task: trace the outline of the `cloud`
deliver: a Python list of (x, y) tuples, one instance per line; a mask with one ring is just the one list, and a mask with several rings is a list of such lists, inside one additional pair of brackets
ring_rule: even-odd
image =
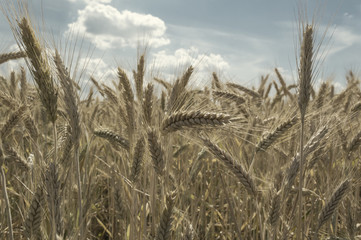
[(351, 46), (356, 43), (359, 43), (361, 39), (361, 35), (357, 34), (350, 29), (349, 28), (338, 26), (335, 30), (332, 37), (334, 39), (335, 43), (335, 45), (343, 50), (343, 49)]
[(79, 66), (81, 66), (85, 71), (85, 76), (84, 76), (87, 80), (91, 76), (95, 78), (97, 80), (101, 82), (103, 82), (110, 79), (113, 79), (115, 76), (114, 68), (113, 68), (106, 63), (103, 59), (99, 58), (81, 58), (79, 61)]
[(176, 68), (180, 66), (189, 65), (195, 65), (199, 71), (214, 71), (215, 69), (224, 70), (229, 69), (229, 63), (225, 61), (221, 55), (212, 53), (208, 54), (200, 53), (197, 47), (191, 47), (187, 49), (183, 48), (178, 49), (173, 53), (170, 54), (163, 50), (158, 52), (154, 54), (155, 61), (157, 62), (157, 66), (161, 68)]
[(211, 74), (212, 72), (216, 72), (219, 74), (223, 73), (223, 71), (228, 70), (230, 67), (229, 63), (219, 54), (211, 53), (202, 53), (198, 48), (194, 47), (188, 48), (180, 48), (172, 52), (163, 50), (152, 54), (152, 60), (155, 64), (149, 68), (154, 70), (153, 71), (154, 76), (159, 77), (165, 80), (169, 81), (173, 81), (184, 73), (185, 69), (192, 65), (194, 68), (190, 85), (194, 86), (201, 86), (208, 85), (212, 75)]
[(146, 43), (151, 46), (156, 48), (170, 43), (170, 41), (165, 35), (166, 27), (164, 21), (157, 17), (147, 14), (142, 14), (133, 12), (126, 10), (119, 12), (116, 8), (93, 1), (82, 10), (78, 10), (78, 17), (76, 21), (68, 25), (69, 31), (74, 31), (84, 35), (88, 39), (97, 47), (101, 49), (108, 49), (124, 47), (137, 47), (140, 40), (145, 39)]
[(113, 1), (111, 0), (68, 0), (68, 1), (73, 3), (78, 2), (83, 2), (88, 4), (91, 3), (110, 3)]
[(351, 19), (355, 17), (351, 14), (347, 12), (346, 13), (345, 11), (344, 16), (346, 19)]

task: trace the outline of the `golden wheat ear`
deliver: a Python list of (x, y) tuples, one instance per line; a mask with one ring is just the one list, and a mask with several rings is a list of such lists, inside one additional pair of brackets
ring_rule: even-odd
[(51, 68), (45, 53), (33, 29), (30, 24), (29, 20), (24, 16), (18, 23), (18, 27), (20, 34), (21, 43), (27, 56), (29, 60), (29, 68), (35, 80), (39, 96), (43, 105), (47, 111), (49, 118), (52, 123), (55, 123), (57, 116), (57, 105), (58, 95), (54, 80), (51, 74)]
[(25, 52), (21, 51), (16, 52), (6, 53), (0, 54), (0, 64), (2, 64), (8, 61), (22, 58), (25, 58), (26, 56)]

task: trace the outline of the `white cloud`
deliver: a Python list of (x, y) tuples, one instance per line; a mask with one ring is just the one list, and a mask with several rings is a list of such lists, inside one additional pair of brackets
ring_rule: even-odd
[(344, 15), (344, 17), (348, 19), (352, 19), (354, 16), (351, 14), (347, 12), (345, 12)]
[(109, 5), (106, 5), (95, 2), (91, 2), (82, 10), (78, 10), (78, 17), (76, 21), (68, 25), (69, 31), (74, 31), (84, 35), (88, 39), (97, 47), (101, 49), (107, 49), (123, 47), (127, 46), (132, 47), (137, 47), (140, 40), (145, 39), (147, 44), (153, 47), (158, 47), (169, 44), (170, 40), (165, 35), (166, 27), (164, 21), (157, 17), (147, 14), (148, 15), (133, 12), (126, 10), (120, 12), (115, 8)]
[(208, 54), (200, 53), (196, 47), (190, 47), (189, 49), (181, 48), (176, 50), (174, 53), (170, 54), (165, 51), (160, 51), (154, 54), (155, 60), (157, 62), (157, 66), (161, 68), (176, 68), (180, 66), (189, 65), (195, 65), (199, 71), (213, 71), (217, 69), (220, 70), (224, 70), (229, 69), (229, 63), (225, 61), (221, 55), (212, 53)]
[(74, 2), (72, 3), (79, 2), (83, 2), (88, 4), (91, 3), (110, 3), (113, 1), (111, 0), (67, 0), (70, 2)]
[(103, 59), (99, 58), (81, 58), (79, 61), (79, 66), (80, 66), (85, 69), (85, 74), (84, 78), (89, 79), (90, 76), (94, 77), (97, 81), (103, 82), (110, 79), (114, 78), (115, 76), (114, 68), (113, 68), (103, 61)]
[(329, 57), (334, 54), (344, 50), (354, 45), (355, 44), (359, 44), (361, 40), (361, 35), (353, 31), (349, 28), (341, 26), (339, 26), (332, 32), (330, 32), (331, 45), (329, 46), (325, 46), (326, 48), (327, 53), (327, 57)]
[(201, 86), (208, 85), (212, 75), (210, 74), (213, 72), (222, 73), (226, 70), (229, 70), (230, 66), (228, 62), (219, 54), (212, 53), (204, 54), (206, 53), (201, 53), (199, 49), (195, 47), (191, 47), (189, 48), (182, 48), (178, 49), (173, 52), (165, 51), (164, 50), (154, 53), (152, 61), (154, 62), (154, 66), (149, 67), (154, 71), (156, 77), (159, 77), (168, 81), (174, 81), (178, 77), (191, 65), (195, 68), (190, 85), (194, 86)]

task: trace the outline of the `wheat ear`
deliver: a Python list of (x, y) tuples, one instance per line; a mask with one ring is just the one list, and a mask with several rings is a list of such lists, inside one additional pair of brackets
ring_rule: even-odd
[(294, 117), (286, 121), (281, 124), (271, 133), (266, 136), (257, 144), (256, 148), (256, 152), (262, 150), (264, 151), (269, 147), (281, 136), (288, 130), (297, 123), (298, 119), (297, 117)]
[(13, 129), (22, 119), (24, 115), (27, 108), (27, 106), (25, 105), (21, 105), (16, 111), (11, 114), (9, 118), (1, 129), (0, 133), (1, 135), (1, 139), (5, 140), (8, 135), (10, 134)]
[(273, 239), (276, 239), (277, 233), (277, 228), (280, 217), (280, 211), (281, 203), (280, 194), (279, 192), (275, 194), (272, 200), (272, 203), (269, 215), (269, 221), (271, 225), (273, 233)]
[(145, 58), (144, 54), (140, 56), (137, 66), (137, 71), (135, 75), (135, 83), (138, 100), (141, 101), (143, 98), (143, 85), (145, 69)]
[(176, 104), (179, 100), (182, 94), (183, 93), (184, 93), (186, 87), (189, 81), (194, 69), (191, 65), (186, 71), (181, 78), (176, 81), (170, 94), (170, 96), (168, 104), (168, 108), (170, 111), (174, 111), (180, 108), (180, 106), (176, 106)]
[(43, 52), (39, 41), (36, 37), (32, 28), (26, 18), (22, 18), (18, 25), (19, 26), (22, 43), (27, 56), (31, 63), (31, 66), (29, 65), (31, 72), (37, 85), (39, 96), (41, 101), (43, 105), (47, 111), (49, 118), (52, 123), (55, 123), (57, 116), (57, 91), (55, 87), (54, 81), (51, 75), (50, 67), (46, 58)]
[(113, 143), (117, 143), (118, 144), (122, 147), (127, 150), (129, 150), (129, 141), (120, 136), (114, 132), (110, 130), (102, 129), (98, 129), (100, 130), (95, 130), (94, 133), (97, 136), (106, 139), (111, 142)]
[(41, 239), (41, 229), (40, 229), (42, 218), (42, 206), (44, 202), (43, 189), (41, 186), (38, 186), (29, 208), (27, 217), (25, 220), (24, 224), (25, 228), (24, 233), (23, 232), (25, 238), (33, 239), (32, 238), (36, 239)]
[(304, 162), (303, 149), (304, 127), (304, 122), (306, 111), (310, 98), (312, 87), (311, 83), (312, 81), (313, 71), (312, 67), (313, 63), (313, 29), (312, 25), (307, 24), (303, 30), (303, 36), (301, 46), (300, 60), (299, 69), (299, 88), (298, 103), (301, 117), (300, 142), (300, 167), (299, 176), (300, 174), (298, 201), (299, 208), (298, 215), (298, 224), (297, 239), (300, 240), (302, 235), (302, 239), (304, 239), (304, 226), (302, 220), (302, 208), (303, 210), (302, 201), (303, 175)]
[(45, 181), (47, 192), (47, 199), (50, 215), (51, 217), (50, 222), (51, 220), (52, 234), (52, 238), (55, 239), (57, 235), (61, 235), (62, 231), (61, 213), (60, 212), (61, 205), (60, 184), (57, 164), (53, 162), (50, 162), (45, 177)]
[[(300, 166), (300, 154), (296, 154), (296, 155), (293, 159), (290, 166), (287, 170), (285, 176), (285, 184), (283, 196), (287, 196), (293, 184), (299, 170)], [(328, 127), (324, 126), (315, 133), (309, 140), (303, 148), (304, 158), (305, 158), (314, 151), (315, 151), (320, 144), (322, 139), (324, 138), (328, 131)]]
[(346, 194), (348, 190), (351, 186), (351, 182), (348, 178), (339, 185), (332, 195), (330, 199), (325, 205), (322, 209), (320, 214), (318, 218), (318, 223), (317, 232), (321, 228), (324, 223), (328, 220), (335, 211), (342, 199)]
[(228, 87), (237, 89), (255, 98), (261, 98), (261, 95), (257, 92), (248, 88), (245, 87), (238, 84), (232, 83), (227, 83), (227, 85)]
[(164, 151), (158, 139), (158, 138), (157, 134), (155, 130), (149, 128), (148, 131), (148, 141), (149, 151), (153, 162), (154, 168), (155, 170), (158, 175), (162, 175), (164, 170), (165, 164), (164, 155)]
[(166, 196), (166, 204), (161, 216), (160, 222), (158, 227), (158, 231), (157, 235), (156, 240), (166, 240), (170, 239), (171, 235), (171, 229), (173, 220), (172, 215), (175, 199), (175, 195), (176, 194), (172, 193)]
[(148, 125), (151, 125), (152, 121), (153, 102), (153, 95), (154, 85), (150, 83), (149, 83), (146, 88), (145, 93), (143, 105), (143, 112), (145, 120)]
[(158, 83), (162, 85), (167, 91), (171, 91), (170, 90), (172, 87), (172, 85), (166, 81), (162, 79), (155, 77), (154, 76), (153, 80)]
[(6, 177), (3, 165), (4, 165), (4, 157), (3, 152), (1, 146), (0, 149), (0, 168), (1, 180), (0, 182), (2, 186), (2, 190), (5, 202), (7, 218), (8, 225), (9, 231), (9, 240), (14, 240), (13, 233), (12, 219), (11, 208), (9, 199), (6, 185), (7, 181), (6, 182)]
[(218, 90), (222, 89), (222, 85), (215, 71), (214, 73), (213, 71), (212, 76), (212, 88), (215, 89), (220, 89)]
[(143, 137), (140, 137), (137, 142), (135, 146), (133, 156), (133, 160), (131, 172), (131, 178), (134, 183), (137, 182), (142, 166), (144, 152), (145, 150), (145, 142)]
[(242, 104), (245, 103), (246, 100), (241, 96), (237, 94), (232, 93), (224, 91), (213, 91), (213, 96), (217, 97), (218, 98), (222, 98), (226, 100), (232, 101), (238, 104)]
[(230, 122), (231, 117), (229, 115), (218, 113), (213, 113), (198, 111), (192, 111), (188, 112), (177, 112), (172, 114), (165, 119), (162, 124), (162, 130), (165, 132), (172, 132), (180, 130), (187, 128), (212, 127), (222, 126)]
[(258, 192), (254, 182), (251, 176), (244, 170), (242, 166), (235, 161), (230, 154), (221, 149), (215, 144), (210, 141), (210, 140), (205, 138), (201, 138), (205, 145), (211, 153), (226, 165), (240, 181), (244, 187), (245, 187), (249, 194), (256, 196), (258, 195)]
[(69, 118), (69, 122), (71, 127), (71, 133), (73, 144), (75, 144), (77, 149), (79, 143), (80, 133), (81, 126), (80, 128), (80, 115), (78, 107), (79, 103), (78, 102), (78, 98), (77, 93), (74, 87), (73, 81), (70, 77), (69, 73), (65, 67), (58, 51), (55, 52), (54, 60), (57, 70), (60, 82), (64, 92), (64, 96), (65, 108), (67, 114)]
[(25, 52), (21, 51), (17, 51), (19, 52), (15, 52), (0, 54), (0, 64), (2, 64), (10, 60), (13, 60), (26, 57), (26, 56)]
[(127, 117), (128, 136), (131, 142), (131, 139), (135, 128), (134, 121), (135, 120), (134, 115), (134, 96), (133, 92), (131, 88), (130, 82), (125, 72), (120, 68), (118, 68), (118, 77), (119, 81), (122, 86), (123, 90), (123, 98), (126, 105)]

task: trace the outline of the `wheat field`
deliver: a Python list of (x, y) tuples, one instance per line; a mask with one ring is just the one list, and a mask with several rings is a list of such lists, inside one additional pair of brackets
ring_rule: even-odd
[(190, 81), (196, 81), (196, 67), (187, 66), (174, 82), (149, 76), (145, 54), (141, 54), (131, 77), (122, 67), (115, 68), (117, 78), (105, 83), (90, 76), (89, 92), (82, 89), (83, 84), (73, 78), (64, 61), (65, 55), (56, 47), (50, 48), (35, 30), (28, 15), (18, 14), (15, 19), (10, 19), (20, 51), (0, 53), (0, 64), (25, 58), (26, 65), (10, 72), (8, 77), (0, 76), (0, 110), (1, 114), (0, 147), (1, 185), (0, 196), (0, 239), (7, 239), (245, 239), (361, 239), (360, 161), (361, 129), (360, 123), (361, 105), (360, 79), (350, 70), (346, 76), (347, 87), (337, 91), (332, 80), (315, 85), (316, 49), (314, 45), (313, 25), (304, 24), (301, 28), (297, 83), (289, 85), (277, 68), (261, 78), (258, 85), (247, 87), (221, 78), (215, 73), (209, 75), (210, 85), (194, 85)]

